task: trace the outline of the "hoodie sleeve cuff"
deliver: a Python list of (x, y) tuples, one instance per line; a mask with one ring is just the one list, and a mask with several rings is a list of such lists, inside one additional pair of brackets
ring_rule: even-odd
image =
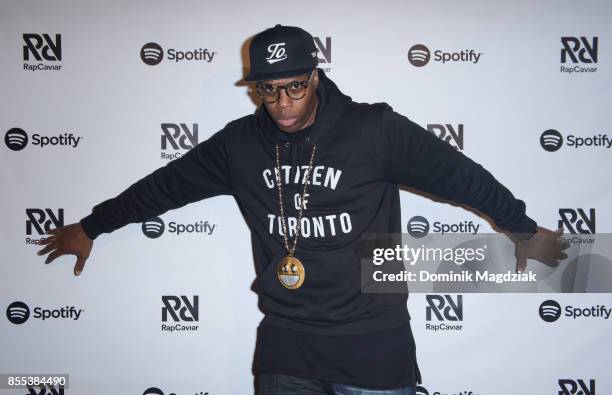
[(92, 240), (93, 240), (103, 233), (103, 231), (98, 223), (92, 214), (80, 219), (80, 223), (86, 235)]
[(525, 240), (529, 239), (536, 233), (537, 223), (532, 219), (525, 215), (520, 221), (518, 221), (508, 230), (513, 233), (514, 237), (519, 240)]

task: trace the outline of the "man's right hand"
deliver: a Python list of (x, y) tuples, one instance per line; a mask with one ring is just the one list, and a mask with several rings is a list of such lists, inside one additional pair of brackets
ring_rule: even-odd
[(44, 255), (50, 253), (45, 261), (46, 265), (50, 263), (58, 257), (64, 255), (75, 255), (77, 259), (74, 269), (74, 275), (77, 276), (81, 273), (93, 247), (93, 241), (85, 233), (80, 223), (76, 223), (50, 230), (46, 233), (50, 236), (39, 243), (46, 246), (37, 252), (38, 255)]

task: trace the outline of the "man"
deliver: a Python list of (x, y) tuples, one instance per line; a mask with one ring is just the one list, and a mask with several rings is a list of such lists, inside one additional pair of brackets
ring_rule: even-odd
[(75, 276), (81, 274), (96, 237), (133, 222), (140, 222), (191, 202), (222, 194), (234, 195), (253, 234), (258, 294), (265, 317), (259, 328), (255, 367), (260, 394), (293, 394), (335, 393), (340, 394), (413, 394), (420, 378), (405, 294), (364, 294), (360, 288), (360, 262), (355, 249), (362, 233), (401, 233), (399, 185), (409, 186), (441, 198), (474, 208), (489, 216), (501, 230), (528, 236), (515, 240), (517, 247), (517, 270), (525, 270), (527, 256), (554, 266), (563, 256), (557, 233), (540, 227), (525, 214), (525, 206), (486, 170), (383, 103), (371, 105), (352, 102), (317, 66), (315, 46), (311, 35), (299, 28), (278, 25), (255, 35), (250, 45), (251, 71), (245, 80), (256, 81), (256, 89), (263, 103), (257, 114), (237, 119), (183, 156), (142, 179), (117, 196), (94, 207), (92, 214), (77, 223), (53, 230), (39, 254), (49, 253), (47, 264), (63, 254), (76, 254)]

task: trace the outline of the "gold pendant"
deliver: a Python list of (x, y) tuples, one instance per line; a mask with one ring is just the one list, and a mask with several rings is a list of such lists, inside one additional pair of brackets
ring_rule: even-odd
[(302, 286), (305, 279), (305, 270), (303, 265), (300, 260), (293, 256), (286, 256), (282, 258), (277, 267), (277, 276), (282, 285), (286, 288), (291, 289), (296, 289)]

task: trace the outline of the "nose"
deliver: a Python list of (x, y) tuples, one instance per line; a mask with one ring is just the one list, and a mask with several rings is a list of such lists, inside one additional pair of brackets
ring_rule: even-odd
[(292, 104), (292, 99), (289, 97), (284, 89), (280, 89), (278, 103), (281, 108), (286, 108), (291, 106)]

